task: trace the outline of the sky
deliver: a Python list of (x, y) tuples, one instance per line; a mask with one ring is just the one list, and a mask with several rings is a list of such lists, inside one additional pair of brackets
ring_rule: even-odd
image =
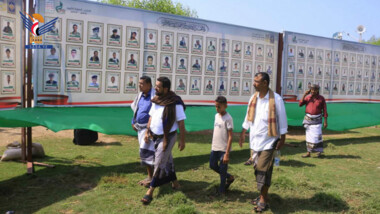
[(172, 0), (175, 2), (179, 2), (197, 11), (198, 17), (202, 19), (238, 25), (277, 32), (290, 31), (332, 38), (333, 33), (345, 31), (355, 38), (348, 37), (345, 33), (342, 39), (356, 42), (360, 35), (356, 32), (357, 25), (363, 25), (367, 28), (362, 38), (366, 41), (372, 36), (380, 37), (380, 0)]

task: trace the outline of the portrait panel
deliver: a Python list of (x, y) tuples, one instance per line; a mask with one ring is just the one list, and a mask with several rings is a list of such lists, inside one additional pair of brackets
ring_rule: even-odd
[(140, 51), (138, 50), (133, 50), (127, 49), (126, 52), (126, 62), (125, 60), (126, 70), (129, 71), (138, 71), (139, 69), (140, 60), (139, 62), (140, 56)]
[(120, 85), (121, 73), (119, 72), (107, 72), (106, 75), (106, 86), (105, 84), (106, 89), (105, 93), (119, 93), (120, 91)]
[(43, 91), (46, 92), (59, 92), (60, 90), (60, 70), (56, 69), (44, 69), (43, 76)]
[(66, 40), (67, 42), (82, 43), (83, 41), (83, 21), (77, 20), (67, 19), (67, 25)]
[(126, 29), (127, 35), (126, 35), (127, 37), (126, 42), (127, 40), (126, 46), (132, 48), (140, 48), (140, 38), (141, 32), (139, 27), (137, 27), (127, 26)]
[(87, 31), (87, 43), (92, 44), (98, 45), (102, 45), (104, 36), (103, 37), (104, 29), (104, 25), (103, 23), (93, 22), (88, 22)]
[(54, 46), (50, 49), (43, 49), (44, 53), (44, 65), (47, 66), (51, 66), (60, 67), (61, 65), (61, 45), (59, 44), (52, 44), (45, 43), (46, 45), (50, 45)]
[[(58, 18), (56, 22), (53, 25), (52, 29), (44, 34), (44, 39), (48, 41), (61, 41), (62, 39), (62, 19), (60, 18)], [(45, 19), (45, 23), (47, 23), (51, 21), (56, 18), (46, 16)]]
[(107, 67), (105, 68), (112, 70), (120, 70), (121, 66), (122, 52), (121, 52), (122, 50), (121, 49), (113, 48), (107, 48), (107, 53), (106, 57), (107, 61)]
[(65, 74), (65, 91), (73, 93), (74, 92), (81, 92), (82, 78), (81, 70), (66, 70)]
[(99, 93), (101, 92), (102, 80), (102, 72), (100, 71), (87, 71), (86, 74), (86, 92), (89, 93)]

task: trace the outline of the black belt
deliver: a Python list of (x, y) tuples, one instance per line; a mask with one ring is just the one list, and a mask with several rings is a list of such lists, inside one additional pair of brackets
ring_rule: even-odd
[[(154, 142), (156, 139), (160, 139), (164, 137), (163, 133), (162, 135), (157, 135), (152, 132), (151, 132)], [(174, 132), (171, 132), (167, 135), (169, 136), (173, 135), (178, 132), (176, 131), (172, 131)]]

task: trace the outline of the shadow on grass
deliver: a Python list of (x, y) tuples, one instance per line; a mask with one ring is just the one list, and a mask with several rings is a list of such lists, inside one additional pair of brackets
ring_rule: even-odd
[(282, 198), (276, 194), (268, 194), (271, 202), (271, 211), (274, 213), (291, 213), (299, 211), (310, 211), (319, 213), (324, 212), (338, 212), (345, 213), (349, 208), (348, 204), (344, 201), (341, 198), (338, 194), (334, 193), (317, 192), (310, 198)]
[(111, 142), (109, 143), (101, 141), (96, 143), (89, 146), (121, 146), (123, 145), (119, 142)]
[(307, 163), (301, 161), (295, 160), (282, 160), (281, 162), (280, 160), (280, 165), (282, 166), (299, 167), (314, 167), (317, 165), (313, 164)]
[[(121, 174), (126, 174), (139, 172), (144, 173), (144, 168), (140, 167), (140, 163), (136, 162), (111, 166), (92, 165), (91, 163), (81, 162), (78, 164), (76, 159), (72, 160), (58, 159), (51, 157), (47, 157), (47, 159), (36, 159), (36, 161), (45, 161), (49, 160), (49, 164), (55, 164), (56, 168), (44, 168), (32, 175), (25, 174), (0, 182), (0, 207), (0, 213), (4, 213), (8, 210), (12, 210), (18, 213), (34, 213), (41, 209), (50, 205), (90, 190), (97, 186), (103, 176), (111, 176), (116, 173)], [(71, 163), (71, 165), (61, 165)]]
[[(215, 185), (215, 183), (200, 181), (195, 182), (187, 180), (179, 180), (182, 187), (179, 191), (183, 193), (188, 198), (198, 203), (208, 203), (222, 200), (232, 201), (247, 202), (251, 200), (255, 195), (251, 192), (245, 192), (238, 190), (232, 188), (232, 190), (228, 190), (226, 196), (220, 196), (216, 195), (219, 184)], [(170, 185), (165, 185), (160, 188), (157, 197), (159, 198), (169, 194), (172, 194), (177, 191), (172, 189)]]
[(361, 156), (349, 155), (326, 155), (322, 156), (322, 159), (361, 159)]

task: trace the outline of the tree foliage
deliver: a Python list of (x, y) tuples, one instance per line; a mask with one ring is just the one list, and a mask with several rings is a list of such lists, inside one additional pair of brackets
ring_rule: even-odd
[(376, 45), (380, 46), (380, 37), (377, 37), (373, 35), (369, 40), (364, 43), (375, 45)]
[(171, 0), (101, 0), (102, 3), (104, 3), (124, 6), (148, 10), (155, 11), (172, 14), (184, 16), (198, 18), (196, 10), (192, 10), (188, 7), (178, 2), (176, 3)]

